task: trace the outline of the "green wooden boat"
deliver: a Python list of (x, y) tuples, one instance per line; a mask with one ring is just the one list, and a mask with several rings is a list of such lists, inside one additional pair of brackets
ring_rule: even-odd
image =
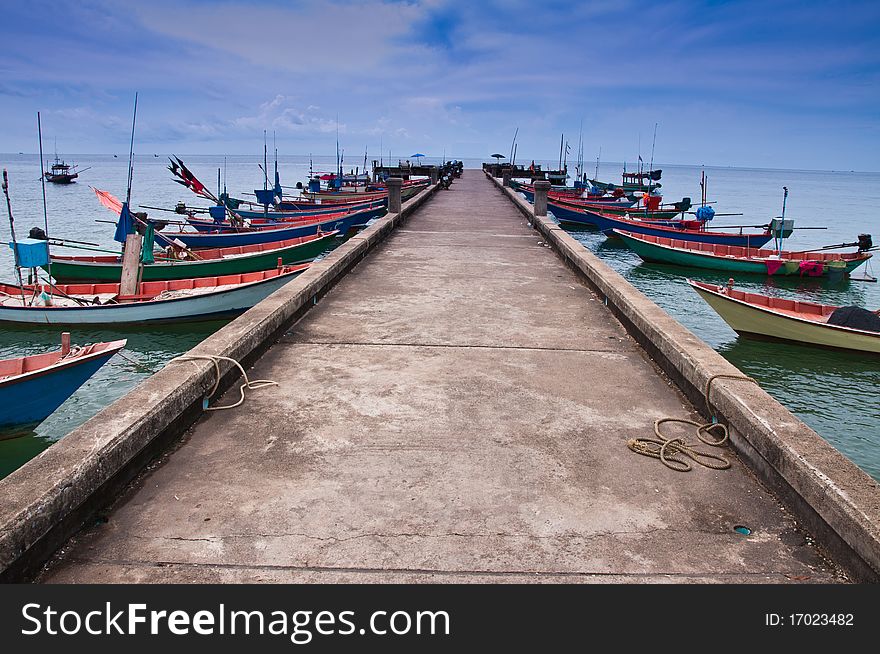
[(767, 275), (795, 275), (815, 277), (823, 277), (839, 274), (848, 275), (871, 257), (870, 253), (861, 251), (848, 253), (778, 251), (773, 249), (751, 248), (687, 241), (666, 237), (639, 234), (615, 229), (614, 233), (644, 261), (722, 271), (726, 273)]
[[(257, 272), (276, 268), (280, 263), (285, 265), (311, 261), (328, 249), (339, 232), (331, 231), (277, 242), (213, 249), (186, 251), (179, 255), (171, 254), (157, 254), (154, 263), (143, 265), (142, 281), (161, 281)], [(51, 274), (58, 282), (120, 282), (122, 266), (120, 256), (79, 256), (69, 257), (52, 255), (51, 260)], [(48, 271), (50, 266), (43, 266)]]

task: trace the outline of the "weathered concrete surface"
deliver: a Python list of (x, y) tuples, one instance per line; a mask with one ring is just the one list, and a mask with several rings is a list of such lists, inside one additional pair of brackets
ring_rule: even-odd
[[(101, 509), (116, 498), (121, 488), (200, 416), (202, 400), (216, 382), (216, 372), (210, 361), (170, 364), (0, 482), (0, 582), (27, 579), (64, 542)], [(333, 284), (437, 190), (434, 185), (404, 204), (401, 212), (384, 217), (335, 250), (259, 304), (202, 342), (187, 354), (228, 356), (245, 364), (256, 359), (271, 342)], [(220, 362), (223, 389), (239, 374), (230, 362)]]
[[(49, 582), (175, 581), (395, 581), (615, 581), (738, 582), (834, 581), (843, 579), (791, 517), (736, 458), (731, 470), (678, 473), (626, 449), (628, 437), (650, 435), (655, 417), (694, 417), (691, 407), (657, 370), (618, 322), (478, 171), (468, 171), (449, 190), (440, 192), (341, 282), (253, 367), (251, 378), (276, 379), (281, 385), (254, 391), (242, 407), (212, 414), (196, 425), (180, 448), (125, 495), (103, 523), (82, 534), (42, 577)], [(750, 537), (733, 532), (735, 524), (752, 528)]]
[[(757, 385), (745, 381), (720, 378), (712, 385), (711, 394), (716, 413), (730, 428), (732, 445), (764, 482), (786, 503), (832, 555), (856, 580), (877, 582), (880, 577), (880, 485)], [(703, 406), (707, 381), (717, 375), (743, 376), (739, 370), (647, 298), (546, 216), (535, 218), (531, 207), (521, 196), (488, 177), (568, 263), (593, 286), (634, 337), (647, 349), (650, 355), (691, 399)]]

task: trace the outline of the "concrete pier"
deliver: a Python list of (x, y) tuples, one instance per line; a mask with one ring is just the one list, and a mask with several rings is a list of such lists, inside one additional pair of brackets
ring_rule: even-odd
[[(627, 438), (652, 435), (656, 417), (698, 418), (686, 397), (668, 380), (597, 295), (557, 255), (520, 212), (480, 171), (468, 171), (447, 191), (440, 191), (350, 272), (249, 370), (250, 379), (272, 379), (280, 385), (250, 392), (242, 407), (204, 415), (170, 454), (131, 485), (105, 517), (70, 541), (40, 578), (47, 582), (226, 581), (340, 582), (537, 581), (714, 582), (833, 582), (847, 579), (781, 503), (731, 450), (720, 452), (732, 461), (732, 469), (679, 473), (626, 449)], [(216, 404), (238, 400), (237, 385)]]

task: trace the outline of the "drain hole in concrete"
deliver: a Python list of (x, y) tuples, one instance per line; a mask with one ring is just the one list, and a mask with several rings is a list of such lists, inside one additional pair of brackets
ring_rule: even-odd
[(753, 532), (751, 529), (745, 526), (741, 525), (735, 525), (733, 528), (734, 531), (743, 535), (749, 535)]

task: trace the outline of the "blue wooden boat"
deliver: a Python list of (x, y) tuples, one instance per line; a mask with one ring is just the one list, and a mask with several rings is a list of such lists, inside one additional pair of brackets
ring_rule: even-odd
[(359, 203), (335, 204), (327, 206), (319, 205), (301, 209), (287, 209), (281, 210), (274, 208), (267, 211), (257, 210), (248, 210), (236, 209), (235, 213), (243, 219), (252, 220), (262, 220), (267, 219), (280, 222), (290, 218), (297, 218), (311, 216), (326, 215), (343, 212), (384, 209), (388, 203), (387, 198), (378, 200)]
[(760, 248), (772, 239), (772, 232), (768, 229), (762, 232), (750, 233), (732, 233), (693, 228), (700, 222), (675, 220), (657, 221), (633, 220), (599, 212), (557, 205), (548, 200), (548, 206), (560, 223), (595, 227), (609, 237), (615, 237), (614, 230), (671, 238), (686, 241), (752, 248)]
[(0, 439), (11, 437), (42, 422), (62, 404), (103, 365), (126, 344), (125, 340), (94, 344), (71, 348), (69, 334), (62, 334), (62, 350), (0, 361), (0, 431)]
[[(316, 220), (328, 220), (344, 218), (348, 216), (349, 212), (336, 210), (325, 214), (307, 215), (293, 215), (275, 220), (270, 220), (277, 216), (269, 211), (270, 221), (263, 220), (263, 214), (259, 214), (258, 218), (251, 219), (250, 227), (236, 227), (226, 222), (220, 223), (210, 220), (204, 220), (187, 214), (187, 222), (199, 232), (218, 233), (240, 233), (259, 228), (281, 228), (310, 223)], [(357, 211), (358, 218), (348, 229), (358, 229), (365, 226), (369, 220), (383, 216), (387, 211), (386, 205), (379, 204)]]
[(365, 223), (364, 212), (355, 213), (303, 223), (295, 223), (289, 226), (257, 228), (241, 228), (237, 231), (223, 231), (216, 228), (210, 231), (200, 232), (155, 232), (155, 242), (162, 247), (170, 246), (175, 241), (179, 241), (189, 248), (219, 248), (276, 242), (315, 234), (319, 231), (326, 232), (337, 230), (344, 235), (350, 230)]

